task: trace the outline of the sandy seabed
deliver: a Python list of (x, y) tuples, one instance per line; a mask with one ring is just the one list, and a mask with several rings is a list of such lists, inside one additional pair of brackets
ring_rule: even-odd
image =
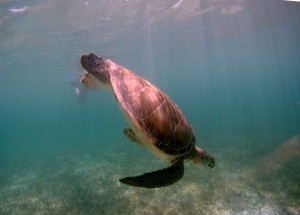
[(157, 159), (140, 147), (128, 147), (125, 143), (118, 147), (96, 148), (88, 151), (77, 149), (73, 151), (68, 149), (50, 152), (47, 156), (29, 159), (21, 164), (16, 164), (12, 167), (1, 172), (0, 191), (0, 214), (147, 214), (255, 214), (299, 214), (300, 208), (298, 175), (295, 171), (299, 165), (299, 157), (291, 163), (286, 164), (266, 174), (262, 174), (249, 164), (255, 164), (255, 160), (249, 161), (252, 148), (243, 147), (238, 151), (233, 147), (217, 148), (215, 155), (218, 164), (211, 170), (207, 168), (198, 168), (186, 162), (185, 167), (185, 174), (182, 180), (171, 186), (163, 188), (147, 189), (132, 187), (119, 183), (118, 179), (125, 176), (136, 175), (164, 167), (168, 165)]

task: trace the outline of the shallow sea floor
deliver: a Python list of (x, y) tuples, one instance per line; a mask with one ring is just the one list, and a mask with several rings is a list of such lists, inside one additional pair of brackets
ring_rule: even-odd
[[(299, 178), (299, 156), (291, 162), (289, 161), (271, 167), (266, 164), (272, 156), (277, 154), (276, 150), (258, 159), (251, 155), (255, 152), (246, 139), (238, 138), (224, 139), (233, 143), (231, 147), (217, 148), (213, 152), (217, 160), (217, 166), (213, 169), (195, 167), (186, 162), (185, 174), (182, 180), (175, 184), (166, 188), (150, 189), (136, 188), (121, 184), (118, 179), (125, 176), (136, 175), (168, 166), (150, 154), (143, 148), (130, 143), (125, 138), (119, 142), (111, 143), (112, 146), (97, 144), (93, 141), (77, 142), (75, 150), (71, 144), (65, 145), (57, 143), (52, 147), (37, 149), (34, 154), (25, 151), (14, 155), (15, 159), (8, 164), (6, 168), (1, 170), (0, 187), (0, 214), (299, 214), (300, 205)], [(213, 139), (215, 146), (220, 145), (221, 137)], [(299, 150), (299, 141), (296, 146)]]

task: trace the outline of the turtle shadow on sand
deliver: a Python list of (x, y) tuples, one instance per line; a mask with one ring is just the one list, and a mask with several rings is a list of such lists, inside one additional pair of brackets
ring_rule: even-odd
[(196, 164), (202, 164), (211, 168), (215, 165), (214, 158), (208, 153), (195, 145), (196, 141), (193, 129), (186, 119), (181, 111), (178, 107), (166, 94), (146, 80), (127, 69), (119, 65), (108, 59), (106, 60), (92, 53), (81, 56), (81, 65), (86, 71), (80, 79), (80, 83), (89, 88), (104, 88), (110, 90), (113, 94), (129, 125), (129, 128), (125, 128), (123, 132), (131, 141), (137, 144), (142, 145), (158, 157), (172, 164), (170, 167), (141, 175), (132, 177), (120, 178), (120, 182), (128, 185), (140, 187), (151, 188), (167, 186), (176, 182), (182, 178), (184, 174), (184, 160), (189, 160)]

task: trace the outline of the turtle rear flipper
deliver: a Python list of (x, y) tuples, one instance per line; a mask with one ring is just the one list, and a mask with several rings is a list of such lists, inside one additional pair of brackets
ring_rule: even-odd
[(167, 186), (172, 184), (176, 182), (182, 178), (184, 174), (184, 168), (183, 161), (181, 161), (167, 168), (160, 170), (159, 170), (152, 172), (146, 173), (142, 175), (130, 177), (121, 178), (119, 181), (122, 183), (133, 186), (139, 187), (150, 188), (154, 188)]

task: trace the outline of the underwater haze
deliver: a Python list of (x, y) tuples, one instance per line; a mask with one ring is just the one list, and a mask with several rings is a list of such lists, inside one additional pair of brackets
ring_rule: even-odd
[[(169, 215), (204, 214), (227, 215), (231, 214), (264, 215), (274, 214), (287, 215), (300, 215), (300, 6), (300, 2), (277, 0), (97, 0), (1, 0), (0, 5), (0, 214), (110, 214), (151, 215), (162, 214)], [(78, 83), (83, 70), (80, 64), (80, 55), (91, 52), (108, 58), (148, 80), (169, 95), (181, 109), (194, 129), (198, 146), (212, 154), (217, 162), (214, 168), (197, 167), (185, 161), (185, 174), (180, 181), (167, 187), (151, 189), (133, 187), (119, 183), (121, 177), (137, 175), (167, 167), (169, 163), (161, 160), (143, 147), (131, 142), (123, 133), (122, 129), (128, 126), (113, 96), (109, 91), (86, 88)]]

